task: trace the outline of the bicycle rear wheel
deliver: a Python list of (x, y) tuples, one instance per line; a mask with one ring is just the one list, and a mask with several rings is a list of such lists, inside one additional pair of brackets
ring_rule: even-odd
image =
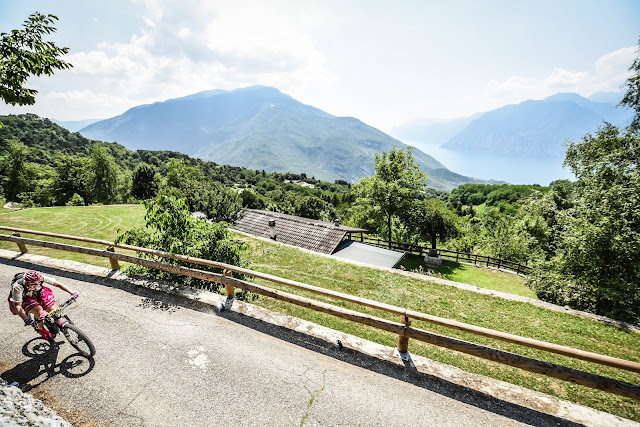
[(79, 329), (75, 325), (67, 324), (61, 328), (64, 335), (70, 344), (78, 351), (83, 355), (87, 357), (93, 357), (95, 354), (95, 348), (93, 344), (85, 334)]

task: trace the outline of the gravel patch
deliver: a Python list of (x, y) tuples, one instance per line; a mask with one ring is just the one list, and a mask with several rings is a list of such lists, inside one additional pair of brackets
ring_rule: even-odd
[(27, 393), (23, 393), (17, 386), (10, 385), (0, 377), (0, 425), (6, 427), (28, 426), (47, 427), (72, 427), (72, 425), (60, 417), (51, 409), (45, 406), (43, 402), (35, 398), (31, 395)]

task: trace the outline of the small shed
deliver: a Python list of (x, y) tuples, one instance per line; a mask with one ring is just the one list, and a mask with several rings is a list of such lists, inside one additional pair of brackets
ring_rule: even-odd
[(251, 209), (245, 211), (243, 216), (229, 228), (248, 234), (265, 238), (270, 238), (279, 242), (326, 254), (332, 254), (342, 241), (347, 233), (364, 233), (369, 230), (354, 227), (350, 227), (339, 224), (267, 211)]

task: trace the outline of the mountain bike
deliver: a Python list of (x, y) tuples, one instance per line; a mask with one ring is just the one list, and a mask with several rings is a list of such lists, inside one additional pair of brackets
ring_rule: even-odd
[[(88, 337), (78, 327), (74, 325), (69, 316), (63, 313), (65, 309), (75, 302), (77, 298), (71, 298), (62, 304), (54, 309), (45, 316), (43, 321), (45, 328), (54, 336), (50, 339), (53, 340), (58, 333), (62, 332), (68, 342), (79, 352), (86, 357), (91, 358), (95, 355), (95, 347)], [(38, 332), (37, 321), (33, 325), (34, 329)]]

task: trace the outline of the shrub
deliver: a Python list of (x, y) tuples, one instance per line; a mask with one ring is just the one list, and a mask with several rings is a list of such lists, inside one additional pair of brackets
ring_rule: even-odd
[(85, 204), (84, 200), (83, 199), (78, 193), (74, 193), (72, 197), (66, 204), (68, 206), (84, 206)]
[[(126, 231), (117, 238), (116, 242), (128, 244), (192, 257), (201, 258), (238, 266), (243, 266), (241, 255), (246, 249), (245, 244), (232, 239), (225, 223), (210, 223), (193, 219), (186, 203), (183, 199), (178, 199), (168, 196), (160, 195), (155, 198), (145, 202), (146, 213), (145, 218), (145, 227)], [(220, 284), (135, 265), (129, 268), (129, 272), (153, 279), (166, 280), (186, 285), (214, 291), (220, 291)], [(171, 264), (213, 272), (222, 273), (221, 269), (140, 253), (140, 257)], [(242, 291), (235, 294), (239, 299), (247, 299), (248, 293)]]

